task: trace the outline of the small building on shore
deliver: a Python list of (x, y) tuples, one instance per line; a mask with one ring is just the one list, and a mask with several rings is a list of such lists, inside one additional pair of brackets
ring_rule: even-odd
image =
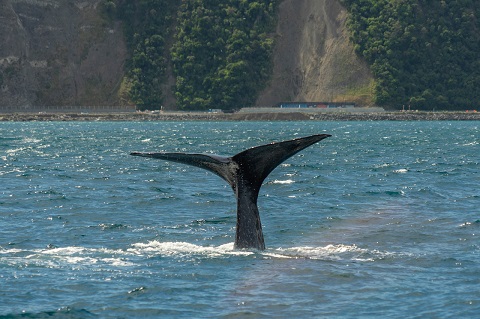
[(353, 108), (357, 105), (353, 102), (281, 102), (277, 104), (273, 107), (284, 108)]

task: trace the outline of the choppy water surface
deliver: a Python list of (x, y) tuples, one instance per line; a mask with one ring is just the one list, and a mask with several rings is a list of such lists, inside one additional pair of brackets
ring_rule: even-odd
[[(231, 318), (290, 317), (373, 318), (477, 318), (480, 311), (480, 122), (262, 122), (54, 123), (0, 123), (0, 318), (134, 318), (183, 318), (202, 317)], [(319, 133), (329, 133), (333, 136), (303, 151), (273, 171), (260, 192), (259, 205), (267, 248), (265, 252), (233, 250), (236, 206), (232, 191), (219, 177), (199, 169), (179, 164), (129, 156), (130, 151), (173, 151), (206, 152), (231, 155), (255, 145)]]

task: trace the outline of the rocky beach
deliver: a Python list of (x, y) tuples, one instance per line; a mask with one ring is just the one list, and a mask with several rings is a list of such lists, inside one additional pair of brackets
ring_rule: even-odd
[(471, 121), (480, 120), (480, 112), (474, 112), (469, 112), (371, 112), (354, 113), (350, 112), (320, 113), (289, 112), (287, 113), (280, 112), (256, 113), (219, 113), (197, 112), (161, 112), (157, 113), (141, 112), (109, 113), (10, 113), (0, 114), (0, 121), (14, 121), (18, 122), (27, 121)]

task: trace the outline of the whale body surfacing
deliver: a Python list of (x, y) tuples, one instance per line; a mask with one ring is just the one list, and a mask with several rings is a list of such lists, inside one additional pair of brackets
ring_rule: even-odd
[(173, 161), (198, 167), (208, 170), (221, 177), (233, 188), (237, 201), (237, 218), (235, 242), (234, 247), (238, 249), (252, 248), (260, 250), (265, 250), (263, 234), (257, 203), (259, 191), (263, 182), (273, 169), (292, 156), (304, 149), (332, 135), (319, 134), (306, 137), (263, 145), (251, 148), (230, 157), (207, 154), (185, 153), (144, 153), (134, 152), (129, 155)]

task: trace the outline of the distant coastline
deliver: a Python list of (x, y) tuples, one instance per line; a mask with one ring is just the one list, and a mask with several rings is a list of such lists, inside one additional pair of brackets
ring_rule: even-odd
[(480, 112), (370, 112), (355, 113), (349, 112), (321, 113), (306, 113), (299, 111), (285, 113), (281, 112), (255, 113), (234, 113), (230, 114), (222, 113), (194, 112), (165, 112), (153, 113), (139, 112), (117, 113), (4, 113), (0, 113), (0, 121), (109, 121), (471, 121), (480, 120)]

